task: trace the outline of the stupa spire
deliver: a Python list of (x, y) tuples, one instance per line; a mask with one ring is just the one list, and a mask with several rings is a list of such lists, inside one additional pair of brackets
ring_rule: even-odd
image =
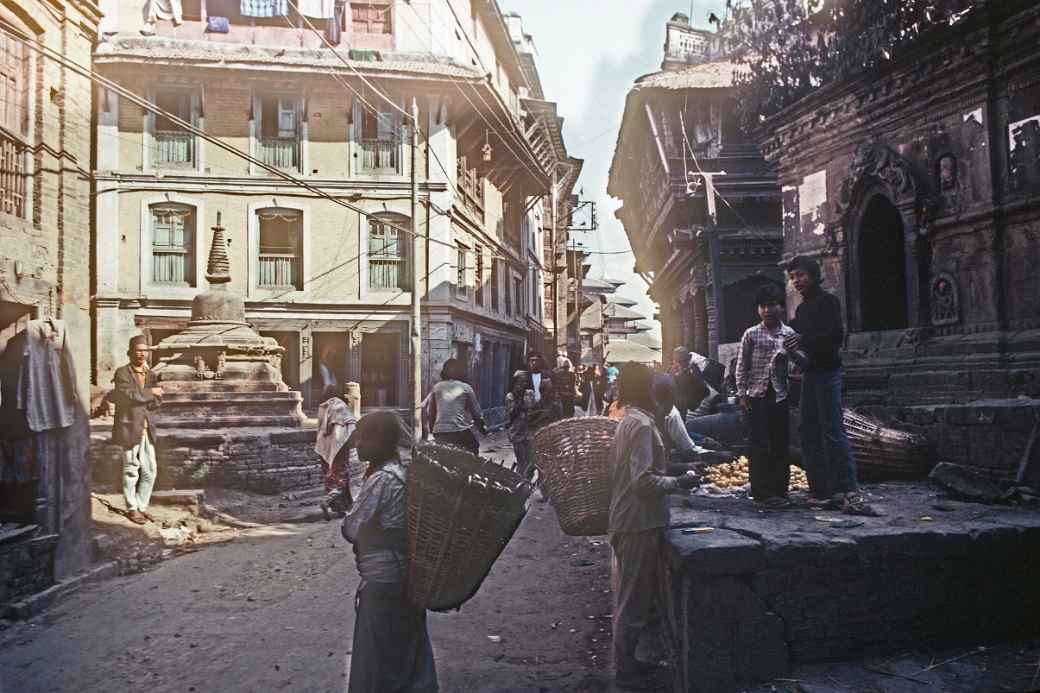
[(221, 212), (218, 211), (216, 225), (212, 227), (213, 235), (207, 266), (206, 278), (211, 285), (218, 286), (231, 282), (230, 265), (224, 233), (224, 229), (221, 225)]

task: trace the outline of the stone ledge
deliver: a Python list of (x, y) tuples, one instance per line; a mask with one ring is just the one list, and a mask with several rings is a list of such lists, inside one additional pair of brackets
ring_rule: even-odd
[(117, 576), (119, 572), (119, 565), (117, 561), (111, 561), (93, 567), (84, 572), (57, 583), (50, 587), (27, 598), (8, 605), (4, 611), (4, 616), (9, 619), (20, 620), (26, 620), (38, 614), (69, 594), (89, 583)]

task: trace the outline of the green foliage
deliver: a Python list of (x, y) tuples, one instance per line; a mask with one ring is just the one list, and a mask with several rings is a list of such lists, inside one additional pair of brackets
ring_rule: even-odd
[(748, 68), (740, 78), (736, 96), (745, 127), (752, 129), (771, 116), (823, 86), (880, 67), (929, 32), (954, 25), (974, 8), (985, 4), (987, 0), (727, 0), (728, 17), (720, 29), (724, 50)]

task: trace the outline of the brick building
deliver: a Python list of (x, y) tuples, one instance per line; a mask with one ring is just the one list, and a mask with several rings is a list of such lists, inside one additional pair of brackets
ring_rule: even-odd
[(800, 254), (819, 258), (826, 288), (842, 299), (847, 327), (846, 378), (848, 402), (916, 423), (929, 433), (940, 458), (976, 465), (996, 475), (1012, 475), (1022, 459), (1040, 404), (1040, 274), (1040, 158), (1040, 54), (1032, 47), (1040, 37), (1040, 8), (1033, 2), (1010, 0), (1006, 2), (937, 3), (933, 17), (950, 17), (894, 53), (891, 60), (826, 84), (772, 118), (766, 156), (777, 164), (784, 204), (784, 259)]
[[(89, 471), (86, 460), (87, 431), (84, 404), (88, 402), (91, 362), (90, 295), (90, 186), (92, 85), (89, 79), (75, 74), (59, 61), (62, 57), (89, 68), (99, 17), (97, 5), (89, 0), (0, 0), (0, 163), (0, 352), (5, 365), (22, 360), (22, 349), (16, 346), (29, 321), (50, 318), (63, 321), (66, 332), (65, 348), (73, 354), (76, 390), (81, 407), (74, 426), (33, 433), (36, 479), (22, 484), (14, 495), (8, 495), (9, 481), (5, 467), (0, 538), (0, 605), (47, 586), (56, 578), (81, 570), (89, 561)], [(8, 523), (9, 512), (23, 501), (27, 499), (32, 517)], [(12, 418), (4, 413), (4, 455), (10, 454)], [(5, 400), (14, 392), (5, 384)], [(19, 373), (5, 370), (5, 379)]]
[[(97, 116), (97, 381), (104, 384), (121, 359), (127, 336), (144, 331), (155, 342), (186, 324), (191, 297), (200, 289), (209, 233), (219, 212), (227, 232), (232, 267), (230, 289), (245, 296), (248, 320), (284, 346), (283, 376), (312, 405), (320, 390), (319, 364), (324, 356), (339, 382), (360, 381), (364, 406), (411, 408), (408, 328), (412, 263), (420, 264), (423, 316), (423, 381), (428, 387), (451, 355), (465, 360), (485, 406), (501, 405), (509, 375), (541, 321), (541, 266), (531, 263), (530, 250), (541, 246), (533, 200), (549, 193), (553, 174), (544, 124), (526, 106), (532, 86), (497, 3), (474, 0), (350, 2), (332, 18), (302, 18), (290, 2), (287, 16), (243, 17), (238, 1), (186, 0), (180, 21), (145, 22), (139, 0), (106, 3), (105, 39), (94, 55), (98, 71), (229, 145), (314, 186), (335, 201), (277, 177), (115, 94), (101, 93)], [(416, 99), (422, 134), (415, 165), (420, 197), (419, 218), (410, 219), (411, 154), (407, 112)], [(412, 257), (410, 227), (422, 234), (417, 257)]]

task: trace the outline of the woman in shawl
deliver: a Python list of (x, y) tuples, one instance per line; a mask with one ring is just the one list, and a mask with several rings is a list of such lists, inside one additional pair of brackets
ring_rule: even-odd
[(364, 417), (359, 421), (354, 437), (359, 457), (368, 464), (361, 491), (343, 522), (342, 533), (353, 545), (361, 581), (355, 600), (356, 612), (348, 693), (434, 693), (439, 690), (432, 649), (427, 631), (425, 610), (408, 600), (406, 584), (408, 566), (406, 528), (406, 469), (400, 461), (398, 449), (402, 428), (401, 420), (392, 412), (377, 412)]

